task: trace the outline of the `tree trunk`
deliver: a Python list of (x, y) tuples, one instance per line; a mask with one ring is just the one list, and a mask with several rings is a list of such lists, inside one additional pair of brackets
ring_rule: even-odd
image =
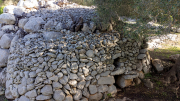
[(177, 81), (176, 83), (179, 85), (180, 83), (180, 57), (176, 60), (175, 64), (170, 70), (167, 74), (166, 79), (167, 83), (169, 83)]

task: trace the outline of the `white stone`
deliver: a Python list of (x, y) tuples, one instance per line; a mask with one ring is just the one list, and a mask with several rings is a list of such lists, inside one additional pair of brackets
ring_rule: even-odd
[(14, 15), (8, 13), (4, 13), (0, 15), (0, 23), (10, 24), (10, 25), (15, 23), (16, 20)]
[(5, 6), (3, 10), (3, 13), (7, 13), (14, 14), (13, 10), (17, 7), (13, 5), (7, 5), (9, 6)]
[(0, 29), (3, 31), (12, 30), (13, 31), (17, 31), (18, 27), (13, 25), (5, 25)]

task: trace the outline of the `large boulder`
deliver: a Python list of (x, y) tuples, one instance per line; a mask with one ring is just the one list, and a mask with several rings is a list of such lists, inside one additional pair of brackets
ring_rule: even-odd
[(17, 7), (13, 5), (7, 5), (9, 6), (5, 6), (3, 10), (3, 13), (7, 13), (14, 14), (13, 10)]
[(25, 24), (24, 29), (26, 32), (35, 32), (39, 30), (40, 30), (41, 26), (41, 24), (44, 24), (46, 22), (40, 17), (32, 17), (34, 18), (30, 18), (28, 22)]
[(8, 34), (4, 34), (1, 39), (0, 42), (0, 47), (6, 49), (10, 48), (10, 45), (12, 40), (14, 36), (15, 35)]
[(20, 28), (24, 29), (25, 24), (28, 22), (28, 19), (26, 18), (22, 19), (20, 19), (18, 25)]
[(6, 67), (7, 65), (8, 58), (9, 54), (9, 50), (7, 49), (0, 49), (0, 69), (2, 67)]
[[(38, 8), (38, 4), (37, 0), (25, 0), (23, 3), (23, 7), (26, 8)], [(22, 1), (21, 0), (21, 2), (22, 2)]]
[(10, 24), (15, 24), (16, 18), (15, 20), (15, 16), (9, 13), (4, 13), (0, 15), (0, 23), (8, 24), (12, 25)]
[(23, 7), (17, 7), (15, 8), (14, 8), (13, 12), (15, 15), (22, 16), (22, 15), (25, 11), (25, 8)]

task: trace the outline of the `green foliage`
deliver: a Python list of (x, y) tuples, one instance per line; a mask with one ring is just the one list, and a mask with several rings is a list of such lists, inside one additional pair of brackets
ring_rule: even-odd
[(3, 12), (4, 6), (1, 6), (0, 9), (0, 14), (4, 13)]
[[(145, 38), (150, 34), (152, 33), (152, 29), (149, 29), (146, 22), (153, 21), (157, 22), (165, 26), (160, 28), (153, 33), (157, 34), (161, 34), (165, 32), (169, 32), (171, 27), (173, 24), (177, 24), (178, 19), (180, 19), (180, 1), (178, 0), (125, 0), (94, 0), (95, 4), (97, 7), (97, 12), (99, 16), (100, 20), (98, 21), (102, 22), (109, 23), (109, 22), (113, 24), (114, 29), (124, 34), (125, 36), (130, 37), (141, 40)], [(122, 17), (123, 16), (129, 17), (131, 18), (135, 18), (137, 23), (135, 25), (129, 24), (119, 23), (120, 21), (123, 22), (121, 21), (125, 22), (121, 19)]]
[(108, 97), (112, 97), (112, 94), (110, 93), (107, 94)]

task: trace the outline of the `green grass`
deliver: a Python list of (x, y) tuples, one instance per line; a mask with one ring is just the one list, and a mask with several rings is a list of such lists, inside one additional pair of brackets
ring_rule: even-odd
[(154, 52), (156, 52), (157, 56), (162, 56), (168, 58), (170, 58), (168, 57), (174, 54), (180, 54), (180, 47), (170, 47), (166, 49), (154, 49)]
[(152, 77), (153, 76), (149, 73), (148, 73), (146, 74), (145, 75), (145, 79), (148, 78)]

